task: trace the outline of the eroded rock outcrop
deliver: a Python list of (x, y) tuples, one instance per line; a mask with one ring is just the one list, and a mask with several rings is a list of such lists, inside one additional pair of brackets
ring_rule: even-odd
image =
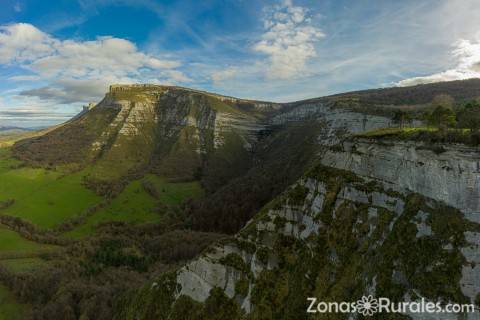
[(354, 139), (343, 143), (341, 149), (330, 150), (324, 154), (321, 161), (325, 165), (347, 170), (362, 176), (374, 178), (385, 182), (388, 187), (398, 190), (409, 190), (443, 202), (460, 210), (465, 213), (466, 217), (473, 221), (480, 222), (480, 154), (477, 148), (455, 145), (441, 145), (436, 146), (428, 145), (422, 142), (417, 143), (408, 141), (383, 141), (363, 139)]
[[(389, 298), (393, 301), (418, 301), (422, 299), (435, 302), (480, 303), (480, 273), (478, 252), (480, 228), (479, 156), (477, 149), (459, 145), (432, 146), (410, 141), (376, 141), (350, 137), (356, 133), (393, 126), (388, 117), (367, 115), (346, 109), (336, 108), (325, 101), (313, 104), (289, 108), (271, 118), (268, 123), (275, 125), (313, 120), (323, 129), (316, 142), (324, 147), (318, 156), (319, 164), (256, 215), (237, 236), (212, 247), (200, 257), (175, 272), (169, 279), (176, 287), (170, 293), (171, 305), (161, 314), (168, 317), (171, 311), (193, 306), (201, 308), (214, 298), (219, 308), (226, 307), (226, 301), (232, 301), (239, 307), (233, 318), (264, 316), (286, 319), (298, 319), (306, 316), (306, 298), (312, 296), (324, 301), (351, 301), (368, 294)], [(404, 314), (412, 319), (479, 319), (478, 313), (462, 314), (425, 314)], [(142, 292), (146, 294), (157, 295), (156, 291), (147, 286)], [(225, 305), (218, 303), (218, 294), (224, 295)]]

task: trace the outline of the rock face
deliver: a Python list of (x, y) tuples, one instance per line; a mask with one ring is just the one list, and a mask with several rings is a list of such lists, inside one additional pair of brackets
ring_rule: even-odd
[(391, 118), (380, 116), (368, 115), (351, 111), (346, 108), (341, 108), (335, 107), (333, 103), (329, 102), (319, 102), (311, 104), (301, 104), (288, 111), (276, 115), (271, 118), (270, 123), (275, 125), (279, 125), (291, 122), (314, 121), (325, 124), (326, 131), (322, 135), (320, 139), (323, 144), (333, 144), (338, 143), (340, 138), (347, 133), (358, 133), (381, 128), (387, 128), (393, 125)]
[[(409, 190), (443, 202), (460, 210), (472, 221), (480, 222), (480, 154), (478, 149), (457, 145), (443, 146), (436, 148), (420, 143), (397, 141), (393, 143), (362, 139), (342, 143), (342, 151), (328, 151), (321, 159), (323, 164), (350, 171), (362, 176), (373, 178), (383, 181), (391, 188), (401, 190)], [(437, 153), (439, 148), (442, 153)]]
[[(207, 305), (219, 288), (227, 300), (234, 301), (240, 310), (254, 319), (263, 316), (281, 319), (306, 318), (307, 297), (316, 297), (320, 301), (354, 301), (365, 295), (389, 298), (393, 301), (419, 301), (423, 299), (434, 302), (480, 303), (480, 273), (478, 249), (480, 244), (480, 192), (479, 179), (480, 157), (477, 149), (458, 145), (431, 146), (413, 142), (390, 142), (351, 138), (352, 134), (392, 126), (388, 117), (366, 115), (346, 109), (336, 108), (327, 102), (317, 102), (292, 107), (287, 105), (284, 111), (267, 118), (267, 124), (275, 126), (313, 121), (324, 127), (316, 142), (324, 147), (318, 158), (319, 164), (258, 213), (235, 237), (212, 246), (208, 251), (175, 272), (169, 279), (175, 289), (169, 292), (170, 308), (162, 308), (161, 316), (168, 318), (188, 300)], [(158, 291), (147, 286), (125, 306), (134, 319), (148, 319), (136, 305), (138, 297), (153, 296), (163, 302)], [(404, 315), (413, 319), (479, 319), (479, 313), (457, 314), (408, 313)], [(143, 306), (142, 310), (159, 310), (154, 305)]]

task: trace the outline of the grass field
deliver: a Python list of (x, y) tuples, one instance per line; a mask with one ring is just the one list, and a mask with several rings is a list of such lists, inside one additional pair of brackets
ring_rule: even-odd
[(438, 131), (438, 128), (419, 127), (415, 128), (407, 127), (404, 128), (385, 128), (377, 129), (361, 133), (357, 135), (358, 137), (373, 138), (378, 138), (390, 136), (408, 136), (416, 133), (425, 132), (431, 132)]
[(23, 305), (18, 303), (13, 296), (5, 286), (0, 285), (0, 320), (17, 320), (24, 319), (25, 314), (28, 310), (28, 305)]
[(41, 258), (33, 257), (31, 258), (26, 258), (4, 259), (0, 260), (0, 265), (6, 268), (10, 271), (16, 273), (20, 273), (33, 271), (48, 265), (48, 261)]
[[(109, 206), (97, 212), (88, 218), (86, 222), (73, 230), (66, 233), (67, 236), (76, 238), (88, 235), (94, 233), (97, 225), (104, 222), (113, 221), (120, 221), (135, 224), (160, 221), (162, 214), (161, 212), (155, 212), (155, 209), (160, 203), (167, 206), (174, 206), (189, 198), (195, 198), (203, 196), (203, 192), (198, 182), (170, 183), (154, 175), (149, 175), (141, 180), (137, 180), (132, 182), (125, 188), (123, 192), (114, 199)], [(159, 198), (156, 199), (147, 193), (142, 186), (143, 179), (152, 182), (159, 194)]]
[(0, 259), (3, 257), (18, 256), (22, 256), (37, 255), (44, 252), (49, 252), (56, 249), (56, 246), (46, 245), (27, 240), (23, 238), (17, 233), (2, 226), (0, 226)]
[(51, 228), (68, 218), (77, 215), (87, 208), (101, 201), (100, 197), (96, 195), (93, 191), (89, 190), (82, 185), (82, 173), (66, 174), (60, 172), (36, 168), (30, 168), (24, 167), (14, 168), (19, 163), (15, 160), (10, 158), (8, 149), (0, 149), (0, 201), (10, 200), (11, 199), (15, 200), (14, 204), (7, 208), (0, 210), (0, 214), (4, 214), (22, 218), (31, 222), (42, 228)]
[[(104, 200), (82, 185), (83, 176), (88, 173), (89, 168), (83, 171), (73, 173), (20, 166), (19, 162), (11, 157), (8, 148), (0, 148), (0, 202), (14, 200), (13, 204), (0, 210), (0, 214), (15, 216), (27, 220), (41, 228), (48, 229), (82, 213), (86, 209)], [(80, 237), (94, 233), (97, 225), (109, 221), (120, 221), (135, 224), (160, 221), (164, 210), (155, 210), (160, 206), (175, 206), (189, 198), (201, 197), (204, 193), (198, 182), (171, 183), (154, 175), (148, 175), (142, 179), (131, 182), (122, 193), (112, 200), (109, 205), (87, 218), (86, 222), (65, 234), (70, 237)], [(9, 230), (0, 228), (0, 255), (4, 250), (11, 249), (16, 252), (22, 252), (30, 250), (39, 250), (39, 244), (28, 242), (17, 234)], [(147, 179), (156, 189), (158, 197), (153, 197), (143, 188), (142, 183)]]

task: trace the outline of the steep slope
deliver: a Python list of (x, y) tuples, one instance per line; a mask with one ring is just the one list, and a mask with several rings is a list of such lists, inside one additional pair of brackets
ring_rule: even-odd
[(175, 181), (182, 181), (202, 178), (207, 167), (212, 166), (216, 168), (215, 178), (210, 188), (215, 188), (230, 178), (243, 172), (249, 165), (250, 158), (249, 154), (258, 132), (264, 129), (262, 121), (266, 114), (274, 111), (280, 106), (270, 103), (263, 103), (226, 97), (184, 88), (152, 85), (113, 85), (103, 100), (91, 110), (68, 122), (59, 128), (43, 136), (19, 142), (13, 147), (14, 156), (31, 164), (54, 167), (60, 165), (65, 165), (83, 167), (90, 166), (89, 183), (94, 186), (113, 182), (150, 171)]
[[(313, 150), (303, 168), (312, 167), (306, 173), (263, 207), (243, 229), (232, 238), (213, 245), (198, 258), (176, 271), (156, 279), (138, 291), (124, 296), (117, 309), (117, 319), (212, 319), (226, 317), (230, 319), (306, 319), (311, 317), (323, 319), (325, 315), (307, 315), (308, 297), (316, 297), (320, 301), (355, 301), (365, 295), (387, 297), (396, 302), (425, 300), (444, 303), (480, 303), (480, 273), (478, 251), (480, 244), (479, 203), (480, 197), (478, 164), (480, 160), (478, 149), (461, 145), (433, 145), (415, 141), (387, 141), (356, 138), (354, 134), (395, 125), (387, 115), (363, 113), (328, 99), (285, 105), (282, 110), (268, 118), (268, 123), (280, 129), (269, 134), (270, 139), (292, 127), (314, 128)], [(478, 314), (416, 314), (377, 315), (376, 319), (478, 319)], [(211, 207), (209, 213), (219, 209), (222, 220), (228, 219), (228, 212), (234, 212), (232, 219), (238, 217), (238, 212)], [(327, 319), (347, 319), (345, 314), (329, 314)], [(301, 154), (306, 149), (294, 150), (290, 145), (286, 150)], [(238, 186), (238, 179), (230, 183), (231, 188)], [(262, 180), (266, 188), (271, 185), (266, 180)]]
[[(320, 164), (314, 167), (279, 197), (271, 202), (234, 238), (217, 244), (200, 257), (179, 270), (146, 286), (120, 309), (118, 319), (181, 319), (189, 311), (199, 318), (229, 312), (232, 319), (242, 318), (301, 319), (309, 317), (306, 312), (308, 304), (307, 297), (315, 297), (322, 301), (355, 301), (364, 295), (370, 294), (400, 302), (424, 299), (436, 302), (479, 303), (480, 285), (480, 272), (478, 254), (480, 231), (480, 224), (467, 219), (461, 209), (410, 190), (408, 185), (395, 183), (395, 178), (389, 181), (375, 178), (376, 173), (385, 169), (382, 163), (371, 163), (367, 157), (365, 161), (373, 171), (354, 173)], [(425, 168), (427, 177), (436, 171), (435, 161), (443, 161), (431, 152), (433, 166)], [(460, 165), (463, 170), (480, 161), (477, 156)], [(434, 319), (455, 319), (457, 315), (436, 314)], [(422, 180), (424, 188), (434, 187), (436, 180)], [(459, 203), (468, 202), (469, 195), (458, 194)], [(413, 319), (425, 319), (426, 314), (410, 314)], [(403, 165), (415, 168), (419, 164), (408, 162)], [(458, 180), (459, 185), (468, 187), (466, 180)], [(364, 154), (353, 154), (359, 158), (363, 163)], [(477, 319), (473, 313), (464, 319)], [(344, 319), (339, 313), (332, 318)]]

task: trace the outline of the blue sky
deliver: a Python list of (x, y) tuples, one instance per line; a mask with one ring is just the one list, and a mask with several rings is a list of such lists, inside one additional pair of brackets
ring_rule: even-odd
[(53, 1), (31, 0), (3, 0), (0, 15), (0, 125), (41, 126), (62, 122), (78, 112), (83, 104), (101, 99), (109, 84), (142, 82), (182, 85), (240, 97), (285, 102), (352, 90), (478, 77), (480, 73), (480, 9), (475, 0), (376, 1), (358, 0), (281, 0), (277, 1), (231, 0), (172, 0), (168, 1), (142, 0), (75, 0)]

